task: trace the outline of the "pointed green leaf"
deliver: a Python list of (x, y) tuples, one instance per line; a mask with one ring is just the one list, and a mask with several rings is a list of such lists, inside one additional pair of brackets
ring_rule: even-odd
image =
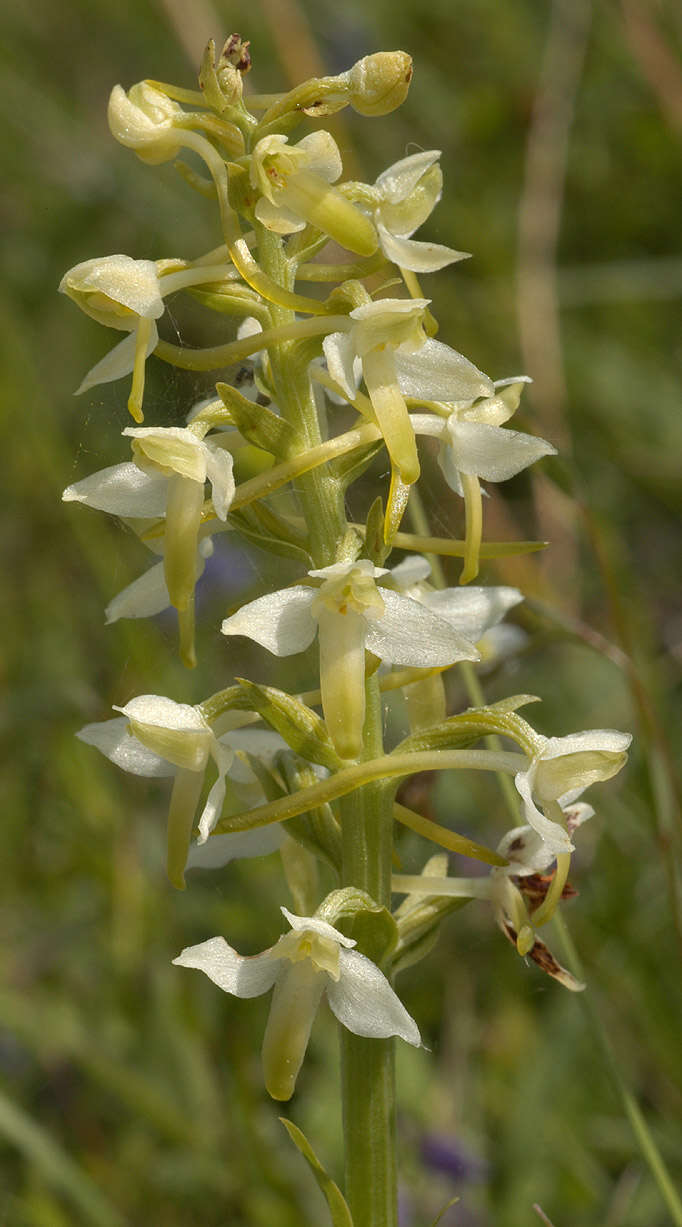
[(346, 887), (329, 893), (316, 914), (357, 941), (360, 952), (380, 966), (395, 948), (398, 940), (398, 927), (390, 911), (376, 902), (366, 891), (353, 887)]
[(296, 542), (290, 534), (283, 536), (269, 525), (265, 526), (261, 518), (255, 511), (255, 506), (230, 512), (230, 523), (240, 535), (258, 547), (276, 555), (291, 558), (303, 563), (307, 570), (310, 565), (310, 555), (304, 546)]
[(273, 687), (265, 686), (238, 678), (237, 682), (248, 697), (254, 711), (258, 712), (284, 739), (288, 745), (304, 758), (333, 770), (341, 767), (341, 761), (334, 747), (324, 722), (316, 713), (299, 699)]
[(233, 417), (239, 431), (248, 441), (280, 458), (286, 458), (292, 442), (292, 428), (285, 420), (266, 407), (248, 399), (233, 386), (220, 382), (215, 386), (218, 394)]
[(344, 1197), (336, 1184), (324, 1169), (305, 1136), (299, 1128), (286, 1118), (279, 1118), (286, 1129), (292, 1141), (309, 1165), (319, 1187), (326, 1199), (333, 1227), (353, 1227), (353, 1220)]
[(364, 531), (365, 541), (364, 555), (372, 561), (375, 566), (382, 567), (391, 548), (384, 539), (384, 510), (382, 497), (378, 496), (372, 504), (369, 510)]
[[(297, 816), (287, 822), (287, 832), (309, 850), (329, 864), (332, 869), (338, 873), (341, 865), (342, 851), (341, 831), (340, 826), (329, 804), (323, 804)], [(288, 750), (277, 756), (277, 765), (289, 791), (293, 793), (319, 781), (312, 766)]]
[(207, 104), (220, 115), (225, 108), (226, 102), (220, 87), (215, 68), (215, 41), (210, 39), (204, 51), (198, 78), (200, 88)]
[(345, 489), (355, 481), (364, 473), (383, 446), (383, 440), (379, 440), (348, 453), (330, 462), (329, 467), (332, 473), (340, 482)]
[(517, 742), (526, 753), (531, 753), (537, 748), (538, 736), (529, 724), (516, 714), (516, 708), (530, 702), (538, 701), (534, 696), (518, 695), (483, 708), (472, 708), (428, 729), (420, 730), (409, 736), (395, 747), (394, 754), (427, 750), (465, 748), (484, 736), (495, 734), (509, 738)]

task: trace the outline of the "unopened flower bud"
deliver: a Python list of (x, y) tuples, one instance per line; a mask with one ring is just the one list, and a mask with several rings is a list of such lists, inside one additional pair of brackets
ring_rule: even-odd
[(351, 107), (359, 113), (366, 116), (382, 116), (391, 112), (401, 105), (406, 98), (412, 75), (412, 59), (407, 53), (400, 51), (393, 52), (380, 52), (364, 57), (353, 65), (348, 74)]
[(181, 145), (173, 139), (173, 123), (184, 115), (180, 105), (144, 81), (131, 87), (127, 94), (121, 85), (116, 85), (111, 93), (108, 108), (108, 123), (113, 136), (122, 144), (134, 150), (141, 159), (151, 164), (161, 163), (177, 156)]

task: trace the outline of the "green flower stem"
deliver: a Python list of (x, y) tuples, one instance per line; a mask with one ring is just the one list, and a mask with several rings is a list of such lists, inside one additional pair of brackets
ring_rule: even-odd
[[(341, 1027), (343, 1117), (345, 1146), (346, 1192), (355, 1227), (397, 1227), (397, 1184), (396, 1179), (394, 1041), (357, 1037)], [(376, 900), (390, 906), (390, 879), (392, 863), (392, 796), (381, 773), (367, 774), (367, 766), (362, 763), (350, 767), (351, 784), (334, 795), (347, 797), (341, 806), (343, 835), (342, 884), (366, 889)], [(283, 416), (290, 422), (303, 454), (326, 448), (329, 459), (329, 445), (322, 442), (316, 405), (307, 366), (296, 353), (296, 342), (280, 336), (268, 344), (275, 394)], [(332, 564), (348, 528), (342, 486), (327, 466), (300, 472), (298, 494), (309, 531), (311, 553), (317, 566)], [(381, 696), (377, 676), (367, 679), (363, 752), (369, 759), (383, 761)], [(285, 259), (281, 239), (258, 226), (258, 255), (268, 276), (288, 289), (292, 287), (296, 267)], [(271, 311), (275, 328), (285, 329), (295, 323), (292, 312), (276, 304)], [(349, 433), (357, 444), (358, 435), (370, 441), (379, 436), (374, 425), (369, 424)], [(359, 771), (361, 788), (352, 784)]]
[(236, 510), (257, 500), (264, 497), (293, 479), (341, 455), (379, 439), (381, 434), (378, 428), (369, 423), (309, 449), (243, 483), (237, 487), (231, 506), (231, 510)]
[(393, 804), (393, 816), (399, 822), (425, 838), (450, 851), (467, 856), (488, 864), (503, 867), (509, 863), (505, 858), (490, 849), (454, 832), (398, 803)]
[[(345, 1145), (345, 1192), (355, 1227), (397, 1227), (397, 1194), (395, 1136), (395, 1041), (359, 1037), (342, 1027), (340, 1031), (341, 1043), (343, 1110)], [(376, 902), (390, 909), (393, 836), (392, 790), (380, 776), (373, 782), (345, 797), (339, 806), (342, 829), (342, 886), (354, 886), (367, 891)], [(376, 673), (366, 680), (366, 714), (364, 732), (364, 753), (367, 759), (382, 755), (382, 707), (378, 679)]]
[(342, 769), (327, 779), (270, 803), (242, 812), (220, 822), (215, 830), (222, 832), (240, 831), (268, 825), (288, 819), (324, 803), (342, 797), (378, 780), (386, 781), (423, 771), (458, 769), (504, 771), (514, 774), (527, 767), (527, 756), (509, 752), (494, 753), (486, 750), (461, 750), (433, 750), (386, 755)]
[[(398, 531), (392, 538), (392, 543), (395, 548), (430, 554), (457, 557), (464, 557), (467, 549), (467, 542), (460, 539), (441, 538)], [(489, 542), (480, 544), (480, 558), (492, 558), (531, 553), (547, 548), (548, 542), (543, 541), (523, 541), (519, 542)], [(357, 523), (352, 526), (364, 534), (365, 525)]]
[[(301, 453), (319, 447), (322, 443), (316, 405), (305, 360), (300, 359), (295, 342), (301, 338), (301, 322), (295, 320), (294, 310), (276, 303), (271, 307), (274, 325), (268, 336), (261, 334), (259, 347), (267, 346), (272, 371), (275, 396), (283, 417), (290, 422)], [(336, 551), (347, 530), (343, 489), (339, 480), (328, 470), (314, 468), (301, 474), (298, 490), (309, 533), (311, 554), (317, 568), (336, 562)], [(281, 238), (257, 223), (258, 254), (267, 276), (288, 291), (293, 283), (294, 271), (284, 254)], [(311, 330), (307, 335), (315, 335), (314, 326), (318, 324), (318, 332), (328, 331), (330, 322), (333, 328), (349, 326), (347, 316), (327, 317), (323, 320), (305, 321)]]
[(317, 317), (306, 320), (296, 321), (292, 318), (285, 324), (218, 346), (194, 349), (175, 345), (169, 342), (159, 341), (154, 352), (157, 357), (181, 369), (200, 371), (214, 370), (240, 361), (262, 349), (280, 345), (282, 342), (299, 340), (336, 331), (348, 329), (348, 317), (342, 315)]

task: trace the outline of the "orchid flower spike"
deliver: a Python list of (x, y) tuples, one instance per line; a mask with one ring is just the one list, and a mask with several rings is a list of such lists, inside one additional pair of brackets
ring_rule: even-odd
[(451, 399), (440, 407), (449, 414), (446, 418), (417, 415), (413, 419), (416, 432), (435, 435), (442, 441), (438, 461), (449, 487), (464, 498), (466, 518), (466, 553), (460, 583), (467, 583), (478, 575), (480, 545), (482, 534), (482, 497), (480, 479), (496, 482), (507, 480), (545, 455), (556, 455), (556, 449), (544, 439), (502, 428), (501, 424), (509, 419), (518, 407), (524, 384), (530, 381), (524, 376), (495, 382), (493, 389), (481, 399)]
[[(79, 739), (96, 748), (118, 766), (129, 773), (150, 777), (174, 777), (168, 820), (168, 877), (178, 889), (184, 889), (184, 872), (198, 804), (208, 763), (213, 760), (218, 774), (209, 792), (198, 822), (198, 845), (205, 844), (222, 811), (226, 787), (226, 776), (234, 764), (234, 748), (248, 748), (248, 733), (241, 733), (241, 741), (232, 734), (225, 734), (225, 740), (218, 739), (198, 708), (156, 695), (144, 695), (133, 699), (123, 707), (114, 707), (122, 716), (106, 721), (87, 725), (77, 733)], [(254, 855), (268, 850), (270, 840), (254, 844)], [(258, 754), (263, 749), (259, 741), (253, 747)], [(217, 847), (214, 854), (219, 858), (220, 851)]]
[(388, 573), (365, 559), (350, 563), (340, 563), (307, 573), (315, 580), (322, 580), (321, 586), (297, 585), (255, 599), (222, 622), (222, 634), (248, 636), (279, 657), (306, 650), (319, 630), (320, 684), (324, 717), (338, 753), (345, 758), (355, 758), (361, 753), (365, 712), (365, 650), (391, 663), (424, 667), (451, 664), (458, 660), (479, 658), (474, 645), (447, 621), (424, 606), (388, 588), (377, 586), (376, 580)]
[(376, 201), (373, 212), (381, 249), (385, 256), (400, 267), (418, 273), (436, 271), (454, 262), (468, 258), (467, 254), (439, 244), (415, 241), (410, 237), (428, 218), (441, 197), (442, 173), (438, 162), (440, 150), (420, 152), (399, 160), (379, 175), (371, 191)]
[(306, 1050), (314, 1018), (323, 994), (336, 1018), (353, 1034), (373, 1038), (400, 1037), (417, 1048), (422, 1043), (418, 1028), (378, 967), (354, 948), (357, 943), (320, 918), (296, 916), (283, 907), (282, 912), (292, 928), (272, 947), (253, 957), (242, 957), (220, 936), (183, 950), (173, 964), (203, 971), (221, 990), (242, 998), (255, 997), (275, 988), (263, 1042), (262, 1057), (266, 1090), (275, 1100), (286, 1101), (292, 1096)]
[(448, 346), (426, 336), (423, 325), (423, 315), (429, 299), (382, 299), (353, 309), (349, 317), (352, 322), (348, 331), (331, 333), (324, 338), (323, 347), (330, 374), (351, 402), (354, 398), (359, 384), (358, 359), (375, 415), (392, 462), (404, 484), (409, 485), (418, 479), (420, 469), (414, 433), (405, 402), (405, 396), (437, 401), (443, 395), (460, 395), (472, 398), (489, 395), (493, 389), (492, 382), (470, 362)]
[(324, 232), (341, 245), (359, 255), (370, 256), (377, 248), (377, 234), (369, 218), (341, 195), (332, 185), (342, 174), (342, 162), (337, 144), (328, 132), (320, 130), (308, 135), (294, 145), (289, 145), (287, 136), (279, 134), (265, 136), (255, 145), (250, 162), (250, 183), (260, 194), (255, 207), (256, 218), (269, 230), (284, 235), (302, 231), (307, 223)]

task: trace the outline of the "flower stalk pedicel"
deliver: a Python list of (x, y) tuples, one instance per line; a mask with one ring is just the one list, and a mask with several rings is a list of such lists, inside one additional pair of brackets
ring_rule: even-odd
[[(464, 253), (414, 236), (440, 200), (443, 178), (436, 149), (408, 155), (367, 183), (344, 180), (342, 152), (325, 128), (293, 135), (293, 129), (349, 106), (366, 117), (382, 117), (404, 101), (412, 74), (411, 57), (400, 51), (370, 54), (337, 76), (313, 79), (277, 96), (243, 95), (242, 76), (252, 66), (248, 41), (233, 33), (220, 54), (208, 43), (196, 91), (149, 81), (111, 91), (108, 122), (114, 138), (152, 167), (188, 151), (203, 161), (211, 180), (178, 163), (185, 180), (218, 205), (213, 248), (195, 258), (148, 261), (117, 255), (86, 261), (65, 274), (60, 288), (97, 322), (130, 334), (87, 375), (78, 392), (132, 374), (128, 457), (67, 487), (63, 498), (123, 518), (160, 560), (109, 602), (107, 619), (150, 617), (171, 605), (177, 610), (181, 659), (194, 665), (194, 590), (221, 531), (228, 529), (288, 560), (280, 586), (226, 612), (222, 623), (227, 673), (239, 674), (238, 636), (246, 636), (277, 658), (310, 650), (311, 691), (301, 696), (240, 677), (194, 704), (149, 693), (116, 707), (122, 716), (84, 727), (79, 737), (131, 774), (171, 778), (166, 872), (174, 887), (185, 888), (185, 871), (225, 867), (236, 857), (279, 855), (296, 910), (281, 909), (291, 929), (262, 954), (244, 958), (219, 935), (184, 949), (174, 964), (201, 970), (224, 992), (246, 998), (274, 990), (262, 1051), (265, 1089), (280, 1102), (293, 1094), (319, 1008), (324, 1000), (341, 1025), (346, 1221), (357, 1227), (397, 1227), (394, 1042), (421, 1045), (419, 1028), (392, 986), (396, 971), (422, 956), (441, 919), (463, 900), (484, 898), (514, 948), (573, 991), (581, 986), (553, 958), (537, 933), (567, 895), (573, 829), (592, 812), (575, 797), (621, 770), (630, 738), (614, 730), (597, 730), (556, 738), (539, 735), (517, 712), (529, 695), (449, 716), (443, 671), (491, 654), (485, 637), (516, 642), (504, 619), (523, 598), (515, 586), (435, 587), (419, 548), (463, 558), (459, 584), (469, 585), (484, 559), (536, 549), (541, 542), (485, 543), (481, 481), (502, 482), (555, 450), (549, 441), (502, 428), (517, 406), (526, 377), (494, 381), (434, 334), (436, 324), (416, 279), (464, 259)], [(499, 771), (513, 775), (526, 822), (503, 836), (496, 852), (394, 802), (397, 783), (417, 770)], [(149, 359), (200, 372), (246, 362), (247, 383), (220, 383), (210, 402), (179, 407), (185, 421), (142, 423), (145, 367)], [(464, 499), (463, 539), (452, 541), (399, 531), (422, 466), (425, 435), (435, 438), (446, 486)], [(173, 344), (164, 337), (166, 297), (191, 291), (225, 327), (224, 342), (202, 350)], [(426, 856), (423, 873), (393, 877), (395, 831), (404, 825), (428, 841), (491, 865), (487, 877), (450, 877), (445, 855)], [(383, 695), (402, 690), (412, 730), (401, 745), (385, 745)], [(383, 474), (366, 519), (355, 509), (355, 483), (377, 453), (383, 454)], [(248, 442), (272, 460), (258, 475), (236, 485), (232, 463)], [(341, 1205), (308, 1141), (290, 1124), (290, 1134)], [(317, 861), (336, 877), (337, 888), (321, 899)], [(479, 746), (490, 734), (508, 739), (515, 751)], [(318, 284), (320, 298), (300, 292), (306, 281)], [(392, 910), (396, 892), (408, 898)]]

